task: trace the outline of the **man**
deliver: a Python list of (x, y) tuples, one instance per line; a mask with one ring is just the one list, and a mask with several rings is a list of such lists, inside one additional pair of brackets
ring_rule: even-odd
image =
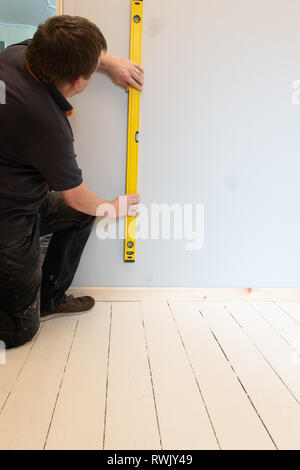
[[(106, 54), (107, 46), (105, 39), (96, 25), (82, 17), (58, 16), (49, 19), (39, 27), (32, 40), (9, 47), (0, 54), (0, 80), (6, 84), (6, 103), (0, 106), (0, 337), (8, 349), (24, 344), (32, 339), (38, 330), (41, 317), (50, 318), (55, 315), (75, 313), (91, 309), (95, 303), (92, 297), (73, 297), (65, 294), (73, 279), (86, 243), (91, 232), (97, 209), (102, 204), (108, 204), (115, 209), (116, 217), (125, 216), (128, 212), (135, 216), (139, 195), (128, 195), (125, 211), (119, 207), (119, 197), (110, 202), (99, 198), (85, 186), (74, 152), (72, 131), (67, 116), (71, 114), (72, 108), (67, 98), (82, 92), (88, 85), (95, 71), (105, 69), (115, 82), (128, 90), (131, 85), (141, 90), (143, 86), (143, 70), (138, 64)], [(40, 262), (39, 237), (49, 233), (53, 233), (42, 268)]]

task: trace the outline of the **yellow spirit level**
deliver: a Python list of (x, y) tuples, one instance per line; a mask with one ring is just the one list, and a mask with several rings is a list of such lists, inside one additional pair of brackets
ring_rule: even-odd
[[(127, 161), (126, 194), (137, 194), (138, 160), (139, 126), (140, 102), (140, 92), (131, 86), (129, 90), (128, 107), (128, 129), (127, 152)], [(131, 28), (130, 51), (130, 59), (141, 66), (142, 31), (143, 7), (143, 0), (132, 0), (131, 5)], [(136, 235), (136, 217), (128, 216), (126, 218), (124, 257), (124, 262), (135, 262)]]

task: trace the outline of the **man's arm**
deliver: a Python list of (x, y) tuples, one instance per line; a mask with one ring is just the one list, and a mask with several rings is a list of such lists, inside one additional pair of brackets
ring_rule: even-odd
[(110, 74), (114, 82), (118, 85), (123, 87), (127, 91), (129, 90), (129, 86), (132, 86), (140, 91), (142, 91), (144, 83), (144, 71), (142, 67), (131, 60), (115, 57), (108, 54), (103, 54), (100, 59), (97, 71), (105, 70)]
[(75, 188), (60, 192), (65, 202), (71, 207), (81, 212), (91, 215), (96, 216), (100, 206), (104, 204), (105, 211), (100, 215), (108, 215), (118, 217), (122, 217), (128, 214), (129, 210), (132, 216), (137, 215), (137, 205), (139, 201), (139, 195), (133, 194), (124, 195), (127, 199), (125, 206), (119, 204), (119, 198), (117, 198), (112, 201), (103, 200), (97, 196), (82, 183)]

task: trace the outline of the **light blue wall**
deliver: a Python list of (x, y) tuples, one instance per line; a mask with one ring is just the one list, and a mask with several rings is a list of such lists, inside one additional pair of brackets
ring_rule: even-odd
[[(141, 104), (141, 135), (139, 166), (139, 191), (142, 203), (203, 203), (205, 207), (205, 243), (200, 251), (188, 252), (184, 249), (185, 241), (138, 241), (135, 265), (122, 262), (123, 241), (99, 241), (93, 232), (74, 282), (78, 286), (172, 286), (227, 287), (298, 287), (300, 279), (300, 222), (299, 213), (300, 191), (300, 107), (291, 103), (291, 84), (300, 77), (299, 30), (300, 3), (292, 0), (216, 0), (144, 0), (143, 62), (146, 78)], [(75, 114), (72, 122), (75, 134), (78, 158), (84, 172), (86, 184), (102, 198), (112, 199), (125, 191), (127, 114), (127, 95), (104, 75), (98, 75), (83, 94), (73, 99)], [(111, 54), (128, 57), (129, 45), (129, 0), (65, 0), (66, 12), (85, 16), (96, 22), (106, 36)]]
[(14, 44), (33, 37), (38, 25), (44, 22), (48, 17), (56, 15), (56, 0), (0, 0), (0, 40), (5, 42), (5, 46), (7, 47), (12, 44)]
[(13, 44), (24, 41), (26, 39), (32, 38), (35, 33), (37, 28), (34, 26), (25, 25), (13, 24), (0, 23), (0, 40), (5, 42), (5, 48)]
[(47, 18), (56, 14), (56, 0), (0, 0), (0, 22), (16, 24), (23, 24), (37, 26), (41, 23), (45, 21)]

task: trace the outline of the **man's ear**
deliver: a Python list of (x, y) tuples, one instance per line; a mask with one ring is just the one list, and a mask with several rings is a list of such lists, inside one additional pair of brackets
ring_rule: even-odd
[(70, 83), (75, 93), (77, 93), (81, 90), (82, 82), (82, 78), (81, 76), (77, 78), (72, 80)]

